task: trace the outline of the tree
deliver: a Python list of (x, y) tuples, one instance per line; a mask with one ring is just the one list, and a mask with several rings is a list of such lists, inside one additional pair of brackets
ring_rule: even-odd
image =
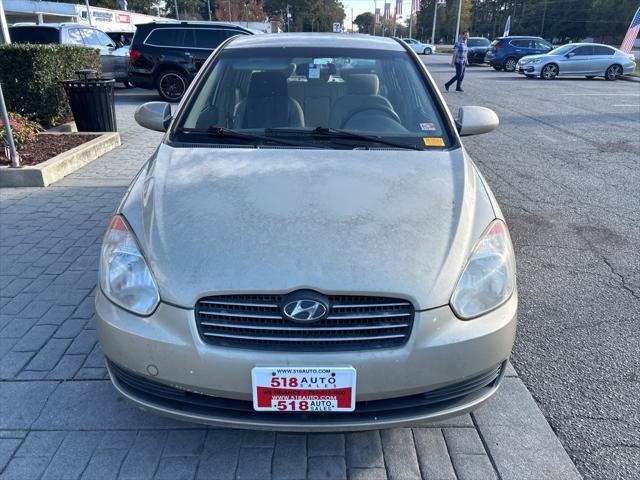
[(373, 13), (369, 12), (365, 12), (356, 16), (353, 22), (358, 28), (358, 33), (367, 33), (372, 34), (375, 23), (375, 17)]
[[(266, 17), (265, 13), (263, 9), (262, 1), (258, 0), (218, 0), (216, 9), (215, 10), (215, 19), (223, 21), (259, 21), (264, 21)], [(231, 9), (231, 14), (229, 17), (229, 6)]]
[(128, 0), (128, 10), (134, 12), (138, 13), (156, 15), (158, 10), (155, 7), (157, 0)]
[(342, 23), (346, 17), (342, 3), (336, 0), (264, 0), (264, 11), (270, 15), (280, 15), (285, 16), (287, 4), (289, 5), (289, 11), (292, 17), (289, 23), (291, 31), (321, 31), (328, 32), (332, 31), (333, 22)]

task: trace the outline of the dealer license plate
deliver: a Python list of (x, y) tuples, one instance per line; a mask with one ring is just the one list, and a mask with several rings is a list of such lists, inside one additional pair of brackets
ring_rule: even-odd
[(344, 412), (355, 411), (355, 402), (356, 372), (353, 367), (254, 367), (252, 373), (253, 406), (256, 411), (297, 412)]

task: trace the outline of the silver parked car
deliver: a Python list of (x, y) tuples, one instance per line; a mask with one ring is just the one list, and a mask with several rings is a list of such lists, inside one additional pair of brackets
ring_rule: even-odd
[(167, 132), (159, 147), (133, 181), (106, 232), (101, 251), (99, 292), (96, 297), (98, 334), (113, 385), (123, 396), (144, 409), (185, 420), (232, 427), (290, 430), (354, 430), (413, 424), (461, 414), (476, 408), (493, 395), (502, 380), (515, 336), (517, 303), (514, 255), (507, 227), (488, 185), (462, 147), (461, 136), (488, 132), (499, 126), (495, 113), (483, 107), (462, 107), (455, 123), (431, 77), (417, 55), (399, 40), (359, 35), (291, 34), (233, 37), (222, 44), (202, 67), (174, 115), (166, 102), (142, 104), (135, 118), (144, 127)]
[(406, 38), (402, 40), (409, 45), (411, 49), (415, 51), (416, 53), (425, 55), (429, 55), (436, 52), (436, 45), (429, 43), (424, 43), (420, 41), (410, 38)]
[(73, 45), (100, 50), (102, 77), (122, 82), (129, 87), (127, 72), (129, 63), (128, 47), (118, 47), (114, 41), (105, 33), (97, 28), (85, 24), (75, 23), (54, 23), (40, 24), (20, 23), (10, 27), (9, 32), (12, 42), (17, 43)]
[(553, 50), (546, 54), (526, 56), (519, 60), (517, 67), (518, 72), (529, 77), (537, 76), (547, 80), (551, 80), (559, 76), (583, 76), (590, 78), (601, 76), (608, 80), (615, 80), (624, 74), (632, 73), (636, 66), (634, 56), (607, 45), (587, 43), (577, 43), (564, 45)]

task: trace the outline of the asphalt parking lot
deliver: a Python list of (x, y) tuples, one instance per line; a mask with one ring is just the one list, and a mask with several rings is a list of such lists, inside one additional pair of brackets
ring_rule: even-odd
[[(640, 478), (640, 377), (640, 248), (640, 83), (624, 81), (608, 82), (602, 79), (561, 79), (549, 82), (496, 71), (488, 67), (469, 67), (463, 86), (465, 93), (445, 93), (445, 99), (454, 113), (460, 105), (482, 105), (496, 110), (502, 126), (492, 134), (465, 139), (465, 145), (493, 189), (507, 219), (516, 248), (520, 299), (518, 336), (512, 359), (515, 367), (584, 477), (593, 479)], [(443, 84), (452, 74), (448, 54), (422, 57), (443, 91)]]

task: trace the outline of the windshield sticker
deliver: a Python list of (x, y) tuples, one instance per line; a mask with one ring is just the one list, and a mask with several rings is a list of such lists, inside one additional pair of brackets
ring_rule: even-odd
[(423, 141), (425, 146), (434, 146), (441, 147), (446, 146), (442, 137), (423, 137)]
[(320, 77), (320, 67), (317, 65), (310, 65), (309, 70), (308, 78), (311, 79), (319, 79)]
[(314, 58), (313, 63), (316, 65), (325, 65), (334, 63), (332, 58)]
[(435, 125), (432, 123), (419, 123), (419, 126), (421, 130), (426, 131), (435, 131), (436, 129)]

